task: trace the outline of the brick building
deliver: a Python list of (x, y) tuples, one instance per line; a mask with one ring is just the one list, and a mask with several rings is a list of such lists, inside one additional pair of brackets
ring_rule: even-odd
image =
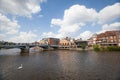
[(99, 34), (98, 33), (95, 37), (91, 37), (89, 40), (88, 38), (88, 45), (91, 45), (98, 44), (102, 46), (120, 46), (120, 30), (115, 30), (117, 31), (107, 31), (103, 33)]
[(70, 37), (66, 37), (66, 38), (60, 40), (59, 45), (60, 48), (75, 48), (76, 46), (75, 42), (74, 44), (74, 39), (68, 38)]
[(61, 41), (57, 38), (44, 38), (38, 43), (42, 44), (55, 45), (59, 45), (59, 41)]
[(97, 34), (93, 34), (91, 38), (88, 39), (88, 45), (91, 46), (92, 46), (98, 42), (96, 42), (97, 38)]
[(77, 48), (81, 48), (82, 46), (83, 43), (86, 47), (88, 45), (87, 41), (79, 40), (75, 40), (75, 44)]

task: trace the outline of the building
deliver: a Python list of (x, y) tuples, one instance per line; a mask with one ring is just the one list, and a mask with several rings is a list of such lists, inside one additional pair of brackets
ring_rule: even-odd
[(102, 46), (120, 46), (120, 30), (118, 31), (107, 31), (104, 33), (102, 33), (97, 36), (97, 40), (96, 41), (98, 42), (96, 43)]
[(71, 43), (67, 40), (64, 39), (60, 40), (59, 44), (59, 48), (69, 48), (69, 43)]
[(87, 41), (89, 46), (92, 46), (98, 42), (96, 42), (97, 38), (97, 34), (93, 34), (91, 38), (87, 39), (89, 40)]
[(56, 38), (48, 38), (48, 44), (51, 45), (59, 45), (59, 43), (60, 39)]
[(39, 44), (43, 44), (52, 45), (59, 45), (59, 41), (61, 41), (57, 38), (43, 38), (39, 43)]
[(88, 45), (92, 45), (97, 44), (103, 46), (120, 46), (120, 30), (115, 30), (117, 31), (107, 31), (103, 33), (97, 34), (97, 35), (93, 37), (93, 36), (89, 39), (88, 40)]
[(88, 45), (87, 41), (84, 41), (80, 39), (77, 40), (75, 40), (75, 43), (77, 48), (81, 48), (82, 44), (85, 44), (86, 47)]
[(39, 44), (43, 45), (47, 44), (47, 40), (42, 39), (42, 40), (39, 41)]
[(59, 44), (59, 48), (65, 49), (68, 48), (75, 48), (76, 46), (75, 42), (74, 44), (74, 39), (70, 38), (71, 37), (67, 37), (65, 38), (60, 40)]

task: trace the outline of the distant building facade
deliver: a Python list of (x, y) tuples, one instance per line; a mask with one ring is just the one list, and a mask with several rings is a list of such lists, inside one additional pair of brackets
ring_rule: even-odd
[(118, 31), (107, 31), (103, 33), (99, 34), (97, 34), (97, 35), (93, 37), (93, 36), (89, 39), (88, 40), (88, 45), (91, 45), (98, 44), (102, 46), (120, 46), (120, 30), (116, 30)]
[(59, 41), (61, 41), (57, 38), (43, 38), (39, 43), (39, 44), (43, 44), (52, 45), (59, 45)]
[(39, 41), (39, 44), (43, 45), (47, 44), (47, 40), (43, 39)]
[(88, 45), (87, 41), (79, 40), (80, 39), (76, 40), (75, 39), (75, 43), (77, 48), (81, 48), (83, 44), (86, 46)]
[(97, 34), (93, 34), (93, 36), (92, 37), (87, 40), (89, 41), (87, 41), (89, 46), (94, 46), (92, 45), (97, 44), (96, 39), (97, 41)]
[(76, 46), (75, 42), (74, 44), (74, 39), (67, 37), (65, 38), (60, 40), (59, 44), (59, 48), (65, 49), (68, 48), (75, 48)]

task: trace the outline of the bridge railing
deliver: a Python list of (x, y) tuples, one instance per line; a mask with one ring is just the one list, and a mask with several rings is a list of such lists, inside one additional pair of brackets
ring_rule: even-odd
[(29, 43), (31, 44), (21, 44), (9, 45), (0, 45), (0, 48), (19, 48), (32, 47), (38, 46), (41, 47), (59, 47), (59, 45), (54, 45), (42, 44), (35, 44)]

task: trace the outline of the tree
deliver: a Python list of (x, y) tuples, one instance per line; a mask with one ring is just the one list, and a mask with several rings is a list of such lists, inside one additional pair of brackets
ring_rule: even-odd
[(84, 50), (86, 46), (85, 43), (82, 43), (81, 46), (82, 49)]
[(93, 45), (93, 49), (96, 51), (100, 51), (99, 45), (95, 44), (97, 45)]

